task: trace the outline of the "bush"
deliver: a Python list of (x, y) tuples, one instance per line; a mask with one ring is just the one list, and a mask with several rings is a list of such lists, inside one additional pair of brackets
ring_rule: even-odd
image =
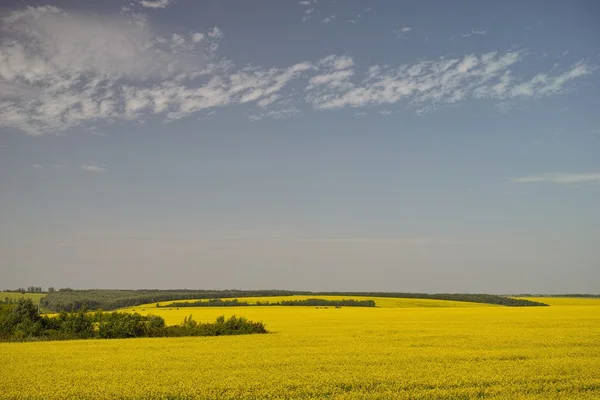
[(218, 317), (215, 323), (199, 323), (190, 316), (185, 318), (181, 325), (168, 327), (162, 317), (153, 315), (143, 316), (137, 313), (126, 313), (120, 312), (104, 313), (100, 311), (90, 313), (83, 309), (73, 313), (62, 312), (56, 317), (41, 316), (31, 300), (21, 300), (16, 304), (0, 304), (0, 340), (58, 340), (100, 338), (105, 339), (147, 337), (213, 336), (259, 333), (267, 333), (264, 325), (233, 316), (226, 320), (224, 316)]

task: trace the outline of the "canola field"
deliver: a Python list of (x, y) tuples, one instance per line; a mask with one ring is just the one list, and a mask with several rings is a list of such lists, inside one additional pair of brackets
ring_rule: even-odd
[[(497, 305), (479, 303), (452, 301), (429, 299), (400, 298), (378, 297), (354, 296), (341, 296), (303, 295), (295, 295), (291, 296), (240, 297), (235, 299), (251, 304), (262, 303), (268, 302), (272, 303), (284, 301), (305, 300), (317, 298), (327, 300), (375, 300), (376, 307), (393, 308), (418, 308), (423, 307), (427, 308), (434, 307), (479, 307), (483, 306), (488, 307), (493, 307)], [(210, 301), (207, 299), (199, 300), (180, 300), (159, 302), (160, 306), (165, 306), (175, 302), (181, 302)], [(156, 303), (130, 308), (136, 311), (143, 309), (155, 307)], [(223, 298), (221, 300), (232, 300), (235, 298)]]
[(552, 306), (515, 308), (474, 305), (467, 307), (404, 307), (392, 304), (375, 308), (247, 307), (156, 309), (154, 304), (135, 307), (134, 311), (163, 315), (168, 323), (177, 323), (190, 314), (200, 321), (210, 321), (219, 315), (237, 315), (265, 322), (270, 334), (262, 335), (18, 343), (0, 343), (0, 399), (432, 399), (600, 399), (600, 299), (556, 299)]

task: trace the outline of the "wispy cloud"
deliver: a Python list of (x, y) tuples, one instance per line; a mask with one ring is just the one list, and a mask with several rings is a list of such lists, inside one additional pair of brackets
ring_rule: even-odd
[(595, 182), (600, 183), (600, 171), (596, 172), (580, 173), (546, 173), (526, 176), (511, 179), (511, 182), (519, 183), (549, 182), (559, 184), (567, 184), (588, 183)]
[(165, 8), (172, 2), (169, 0), (140, 0), (139, 3), (142, 7), (149, 8), (157, 9), (161, 8)]
[(405, 27), (401, 27), (394, 30), (393, 33), (400, 37), (412, 31), (412, 27), (404, 26)]
[(303, 15), (301, 19), (303, 23), (309, 20), (315, 15), (316, 9), (317, 0), (303, 0), (298, 3), (299, 5), (303, 7)]
[[(64, 12), (56, 7), (46, 6), (15, 11), (2, 19), (0, 35), (0, 87), (14, 89), (0, 92), (0, 126), (11, 126), (34, 135), (49, 132), (63, 131), (91, 120), (113, 120), (117, 118), (131, 118), (147, 104), (138, 91), (129, 91), (127, 83), (155, 80), (177, 82), (208, 74), (220, 66), (213, 64), (214, 46), (218, 43), (220, 30), (214, 28), (209, 32), (210, 40), (198, 42), (197, 32), (190, 37), (174, 34), (167, 38), (155, 34), (144, 26), (118, 16), (114, 17)], [(160, 109), (163, 104), (153, 103), (154, 108)]]
[(595, 68), (582, 61), (574, 64), (566, 70), (549, 73), (538, 73), (532, 79), (514, 75), (512, 67), (516, 64), (525, 60), (527, 55), (524, 51), (513, 50), (505, 53), (493, 52), (480, 55), (469, 54), (461, 58), (443, 58), (433, 61), (423, 60), (413, 64), (402, 65), (398, 67), (373, 65), (356, 84), (353, 80), (355, 73), (353, 68), (321, 68), (319, 72), (324, 81), (319, 85), (309, 85), (306, 101), (317, 109), (337, 109), (345, 107), (360, 107), (396, 103), (404, 99), (420, 113), (433, 111), (436, 107), (455, 104), (470, 99), (489, 99), (501, 101), (517, 101), (559, 94), (569, 90), (571, 82), (593, 72)]
[(300, 110), (295, 107), (287, 107), (289, 108), (284, 108), (271, 110), (261, 113), (249, 115), (248, 118), (251, 122), (259, 121), (263, 119), (286, 119), (300, 114)]
[(219, 39), (223, 38), (224, 35), (221, 29), (220, 29), (216, 26), (215, 26), (208, 32), (208, 36), (211, 38), (215, 39)]
[(486, 35), (488, 31), (484, 30), (476, 30), (472, 28), (471, 32), (465, 33), (461, 36), (466, 37), (482, 35)]
[(94, 164), (84, 164), (80, 166), (81, 169), (89, 172), (93, 172), (98, 173), (107, 172), (107, 169)]
[[(154, 115), (170, 122), (193, 114), (211, 112), (217, 108), (240, 104), (257, 109), (243, 112), (256, 119), (289, 117), (310, 110), (328, 110), (349, 107), (357, 108), (401, 103), (422, 115), (444, 105), (455, 105), (470, 99), (487, 100), (494, 104), (516, 105), (528, 100), (561, 94), (573, 89), (574, 83), (595, 71), (597, 67), (584, 59), (565, 68), (555, 67), (548, 70), (530, 69), (530, 74), (517, 73), (516, 64), (527, 62), (528, 52), (517, 50), (449, 57), (398, 65), (371, 65), (364, 68), (365, 72), (358, 75), (352, 56), (334, 54), (318, 60), (308, 60), (281, 67), (248, 65), (236, 66), (231, 61), (219, 56), (219, 46), (225, 35), (217, 26), (202, 32), (160, 33), (148, 23), (138, 24), (135, 18), (63, 12), (59, 7), (32, 7), (6, 14), (0, 26), (0, 126), (18, 129), (32, 135), (61, 132), (80, 126), (88, 128), (100, 123), (121, 120), (139, 121)], [(410, 32), (411, 27), (401, 27), (400, 32)], [(314, 9), (312, 0), (304, 3)], [(508, 107), (498, 107), (508, 112)]]
[(332, 22), (334, 19), (335, 21), (336, 16), (337, 15), (333, 14), (330, 16), (325, 18), (320, 22), (327, 24), (325, 23), (329, 23)]

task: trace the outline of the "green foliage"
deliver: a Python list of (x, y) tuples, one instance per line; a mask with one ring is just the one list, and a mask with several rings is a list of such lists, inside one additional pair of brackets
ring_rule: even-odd
[(358, 300), (350, 299), (334, 300), (318, 299), (314, 299), (281, 301), (279, 302), (261, 302), (251, 303), (238, 301), (237, 299), (230, 300), (210, 299), (207, 301), (181, 302), (175, 302), (161, 306), (159, 303), (157, 307), (214, 307), (243, 306), (321, 306), (340, 307), (344, 306), (351, 307), (375, 307), (376, 305), (375, 300)]
[(104, 313), (100, 311), (91, 313), (81, 309), (73, 313), (61, 312), (57, 317), (41, 316), (38, 309), (30, 299), (21, 300), (16, 304), (0, 304), (0, 340), (59, 340), (95, 338), (103, 339), (147, 337), (210, 336), (258, 333), (266, 333), (265, 324), (248, 321), (244, 318), (231, 317), (228, 321), (222, 316), (218, 318), (215, 323), (199, 323), (191, 317), (185, 319), (181, 325), (168, 327), (162, 317), (153, 315), (143, 316), (137, 313), (126, 313), (120, 312)]
[(99, 338), (107, 339), (118, 338), (128, 338), (141, 337), (145, 336), (146, 327), (148, 319), (136, 313), (132, 314), (114, 312), (103, 315), (101, 320), (99, 323), (97, 334)]
[(56, 319), (58, 323), (58, 330), (62, 336), (70, 338), (90, 338), (94, 336), (94, 321), (92, 317), (86, 313), (85, 309), (81, 309), (75, 313), (71, 313), (61, 312)]
[(63, 311), (75, 311), (85, 306), (91, 310), (101, 309), (106, 310), (115, 310), (119, 308), (135, 306), (140, 304), (155, 303), (162, 301), (194, 299), (213, 299), (239, 297), (251, 297), (280, 296), (309, 293), (310, 292), (295, 292), (279, 290), (260, 290), (252, 291), (230, 290), (103, 290), (99, 289), (89, 290), (75, 290), (67, 288), (50, 293), (42, 299), (41, 304), (45, 307), (56, 312)]
[(180, 325), (167, 327), (164, 330), (165, 336), (173, 337), (188, 336), (211, 336), (234, 335), (262, 333), (268, 333), (263, 323), (250, 321), (243, 317), (232, 316), (226, 320), (224, 316), (219, 316), (214, 323), (200, 323), (194, 320), (191, 315), (186, 317)]
[(307, 299), (305, 300), (296, 300), (282, 301), (278, 303), (268, 303), (264, 304), (259, 302), (257, 305), (270, 305), (293, 306), (320, 306), (343, 307), (341, 306), (350, 307), (375, 307), (376, 305), (375, 300), (360, 300), (348, 299), (336, 300), (314, 299)]
[(0, 337), (6, 337), (13, 336), (19, 338), (38, 335), (43, 328), (41, 321), (42, 321), (38, 308), (33, 303), (31, 299), (21, 299), (15, 304), (6, 304), (2, 306), (0, 314)]
[[(321, 292), (270, 290), (124, 290), (75, 290), (67, 288), (50, 293), (41, 300), (41, 305), (53, 311), (75, 311), (85, 306), (91, 310), (101, 309), (108, 310), (134, 306), (142, 304), (191, 299), (212, 299), (217, 300), (223, 298), (281, 296), (303, 295), (381, 297), (445, 300), (493, 304), (507, 306), (546, 306), (544, 303), (521, 299), (517, 299), (505, 296), (485, 294), (465, 294), (441, 293), (435, 294), (417, 293), (381, 292)], [(220, 304), (225, 306), (234, 304)]]
[(236, 299), (230, 300), (212, 299), (208, 299), (208, 301), (179, 302), (175, 302), (164, 305), (157, 303), (157, 307), (163, 307), (161, 308), (170, 307), (172, 308), (177, 307), (218, 307), (241, 306), (251, 306), (252, 304), (245, 302), (239, 301)]

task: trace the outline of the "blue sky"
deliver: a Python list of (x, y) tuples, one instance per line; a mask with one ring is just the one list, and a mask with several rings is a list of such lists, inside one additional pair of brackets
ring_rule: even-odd
[(528, 293), (600, 292), (600, 116), (600, 43), (599, 5), (594, 1), (462, 2), (320, 1), (116, 1), (90, 2), (65, 1), (5, 4), (0, 12), (0, 289), (27, 286), (143, 288), (268, 288), (324, 290)]

